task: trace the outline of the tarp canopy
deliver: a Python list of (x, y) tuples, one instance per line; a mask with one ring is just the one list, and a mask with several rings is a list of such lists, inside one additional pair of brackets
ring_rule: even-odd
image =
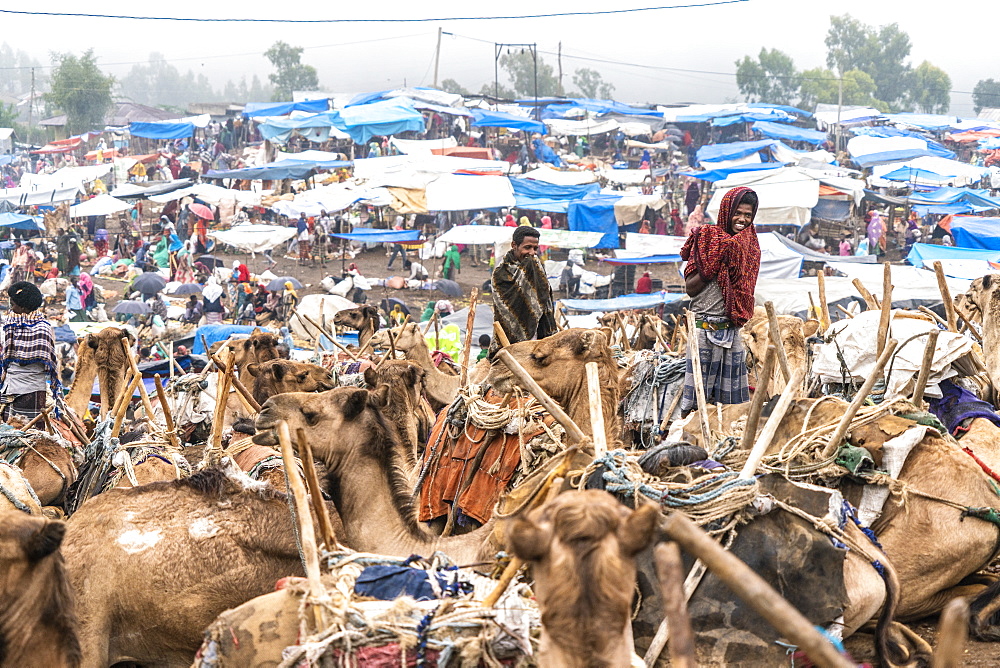
[(0, 189), (0, 201), (8, 202), (17, 206), (34, 206), (54, 204), (66, 201), (74, 201), (79, 191), (79, 186), (64, 188), (55, 188), (36, 191), (26, 188)]
[(713, 162), (733, 160), (758, 153), (774, 145), (774, 140), (765, 140), (746, 142), (737, 142), (721, 144), (712, 144), (701, 147), (697, 152), (696, 157), (699, 162)]
[(962, 248), (990, 250), (1000, 250), (1000, 217), (983, 217), (956, 215), (952, 217), (950, 227), (951, 233), (957, 247)]
[(214, 179), (266, 180), (303, 179), (312, 175), (315, 171), (312, 165), (289, 164), (282, 166), (267, 166), (226, 170), (212, 170), (204, 174), (205, 178)]
[(340, 118), (343, 123), (343, 129), (357, 144), (364, 144), (373, 136), (387, 136), (409, 131), (422, 132), (426, 129), (423, 115), (413, 106), (413, 101), (407, 98), (394, 98), (368, 104), (350, 106), (340, 111)]
[(900, 168), (917, 169), (924, 170), (941, 175), (954, 175), (955, 178), (949, 179), (956, 186), (960, 186), (973, 183), (989, 174), (989, 168), (979, 167), (958, 161), (936, 156), (922, 156), (900, 164), (886, 164), (872, 167), (872, 177), (877, 178)]
[(287, 241), (296, 235), (296, 228), (259, 224), (236, 225), (229, 230), (219, 231), (209, 231), (208, 236), (220, 242), (247, 252), (262, 252), (273, 248)]
[(421, 155), (431, 155), (434, 150), (442, 150), (457, 147), (457, 140), (453, 137), (449, 136), (436, 139), (423, 140), (409, 139), (403, 139), (395, 137), (391, 138), (391, 144), (397, 148), (402, 154)]
[(603, 262), (613, 265), (631, 265), (654, 264), (659, 264), (675, 262), (681, 262), (682, 258), (678, 253), (671, 255), (654, 255), (631, 257), (620, 257), (603, 259)]
[(914, 243), (906, 259), (911, 264), (917, 267), (932, 268), (935, 260), (977, 260), (987, 262), (1000, 262), (1000, 250), (964, 248), (943, 246), (924, 243)]
[(523, 174), (524, 178), (562, 186), (579, 185), (597, 182), (597, 175), (592, 171), (587, 170), (581, 171), (560, 171), (544, 165)]
[(525, 209), (555, 212), (567, 212), (569, 201), (580, 199), (588, 195), (600, 192), (600, 185), (596, 183), (591, 183), (580, 185), (556, 185), (532, 179), (520, 178), (510, 178), (517, 207)]
[(710, 182), (714, 182), (723, 180), (735, 173), (751, 171), (763, 171), (783, 168), (783, 164), (779, 162), (769, 162), (767, 163), (753, 163), (725, 168), (720, 168), (703, 171), (697, 171), (681, 172), (681, 175), (695, 178)]
[(991, 198), (989, 190), (949, 187), (943, 187), (931, 191), (911, 194), (908, 199), (911, 204), (954, 204), (962, 202), (987, 209), (1000, 208), (1000, 199)]
[(515, 206), (515, 199), (510, 180), (504, 176), (457, 174), (444, 174), (427, 184), (426, 189), (427, 211), (459, 211), (498, 208)]
[(381, 230), (361, 228), (356, 228), (350, 233), (332, 234), (334, 237), (366, 243), (381, 243), (414, 242), (419, 241), (420, 235), (420, 230)]
[(810, 222), (812, 209), (818, 204), (820, 181), (797, 167), (787, 167), (782, 169), (759, 172), (737, 173), (718, 183), (708, 206), (708, 211), (714, 219), (718, 216), (719, 207), (724, 194), (733, 187), (743, 185), (753, 188), (757, 193), (759, 200), (759, 207), (755, 221), (757, 225), (777, 224), (802, 226)]
[(635, 309), (653, 308), (685, 298), (686, 296), (680, 293), (670, 293), (661, 291), (649, 294), (629, 294), (609, 299), (564, 299), (560, 302), (568, 309), (583, 311), (599, 311), (604, 312)]
[(129, 132), (132, 136), (163, 140), (176, 139), (183, 139), (193, 137), (195, 130), (195, 124), (188, 122), (134, 122), (129, 124)]
[(295, 111), (315, 113), (329, 110), (329, 102), (327, 98), (313, 100), (307, 100), (296, 102), (267, 102), (261, 103), (249, 102), (244, 106), (243, 117), (268, 116), (280, 116), (287, 115)]
[(762, 120), (759, 120), (752, 125), (752, 130), (758, 132), (767, 137), (795, 141), (801, 141), (816, 145), (824, 143), (828, 138), (825, 132), (796, 127), (782, 123), (771, 122)]
[(923, 185), (935, 185), (952, 182), (956, 176), (952, 174), (945, 175), (918, 168), (900, 167), (879, 177), (880, 179)]
[(70, 207), (70, 217), (80, 217), (109, 215), (130, 209), (133, 205), (108, 195), (99, 195), (91, 199)]
[(570, 202), (568, 210), (568, 220), (570, 231), (601, 232), (604, 238), (595, 246), (601, 248), (618, 248), (618, 224), (615, 214), (615, 204), (621, 196), (594, 196), (594, 197)]
[(597, 135), (614, 131), (619, 128), (619, 123), (614, 120), (598, 120), (589, 118), (580, 120), (551, 118), (544, 121), (551, 134), (559, 136), (586, 136)]
[[(628, 232), (625, 236), (625, 251), (647, 256), (661, 255), (670, 256), (678, 255), (687, 237), (636, 233)], [(619, 257), (624, 256), (620, 250), (615, 253)]]
[[(782, 235), (772, 231), (769, 235), (792, 251), (798, 254), (805, 260), (816, 262), (823, 262), (828, 263), (834, 260), (846, 263), (871, 264), (879, 263), (876, 255), (844, 256), (832, 256), (828, 254), (816, 252)], [(762, 239), (762, 234), (757, 236)]]
[(474, 109), (471, 125), (475, 127), (500, 127), (533, 133), (546, 134), (547, 129), (544, 123), (528, 118), (505, 112)]
[(0, 213), (0, 227), (3, 227), (20, 230), (44, 230), (45, 226), (41, 219), (24, 214), (9, 212)]
[(306, 114), (296, 113), (286, 117), (263, 117), (258, 129), (265, 139), (282, 143), (287, 142), (292, 135), (296, 133), (314, 142), (324, 142), (331, 138), (346, 138), (350, 135), (343, 131), (343, 124), (340, 113), (336, 111), (324, 111), (313, 114)]

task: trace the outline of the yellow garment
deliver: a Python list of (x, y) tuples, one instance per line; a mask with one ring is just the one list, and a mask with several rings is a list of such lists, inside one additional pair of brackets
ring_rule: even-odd
[(519, 226), (525, 226), (532, 227), (531, 223), (527, 216), (522, 216), (519, 221)]
[(129, 170), (129, 174), (134, 175), (132, 176), (143, 177), (147, 175), (146, 170), (142, 162), (136, 162), (136, 164)]
[(92, 189), (93, 194), (107, 194), (107, 188), (100, 178), (93, 180)]
[(425, 338), (431, 351), (438, 350), (446, 353), (457, 361), (462, 352), (461, 335), (459, 327), (453, 324), (451, 324), (440, 327), (437, 338), (435, 337), (434, 326), (430, 327)]

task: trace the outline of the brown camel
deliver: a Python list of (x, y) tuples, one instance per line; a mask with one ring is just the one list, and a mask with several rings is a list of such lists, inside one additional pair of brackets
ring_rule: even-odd
[(34, 515), (41, 515), (41, 506), (30, 485), (19, 468), (0, 460), (0, 511), (8, 511), (17, 510)]
[(113, 406), (123, 389), (126, 371), (129, 366), (120, 340), (126, 337), (131, 345), (135, 338), (126, 330), (116, 327), (108, 327), (100, 331), (86, 335), (78, 346), (76, 372), (72, 386), (66, 398), (66, 404), (80, 417), (86, 413), (91, 396), (94, 378), (98, 378), (99, 383), (102, 411), (107, 411)]
[(955, 298), (956, 304), (973, 320), (982, 324), (982, 346), (986, 370), (995, 391), (1000, 393), (1000, 295), (996, 291), (1000, 284), (1000, 278), (993, 274), (988, 274), (973, 281), (966, 293)]
[[(759, 306), (755, 308), (753, 317), (743, 327), (741, 331), (748, 355), (754, 363), (753, 371), (754, 377), (750, 382), (756, 387), (761, 388), (773, 395), (781, 391), (786, 383), (779, 364), (775, 363), (769, 385), (755, 379), (757, 374), (761, 372), (767, 349), (771, 342), (769, 322), (765, 308)], [(778, 315), (777, 319), (782, 341), (788, 361), (790, 373), (807, 366), (807, 351), (806, 340), (816, 334), (819, 324), (816, 320), (804, 321), (796, 316)]]
[(377, 309), (370, 305), (365, 305), (354, 308), (342, 310), (334, 314), (333, 321), (336, 326), (346, 327), (358, 331), (359, 348), (364, 349), (372, 337), (380, 328), (380, 319)]
[(493, 555), (494, 551), (488, 541), (492, 523), (468, 534), (445, 538), (434, 535), (417, 523), (395, 430), (389, 427), (383, 413), (389, 394), (385, 385), (374, 391), (344, 387), (317, 394), (291, 393), (277, 395), (266, 402), (257, 418), (254, 442), (260, 445), (273, 446), (277, 444), (276, 427), (284, 419), (293, 435), (300, 427), (304, 430), (316, 457), (323, 461), (328, 471), (328, 489), (343, 523), (346, 545), (358, 551), (405, 557), (414, 554), (428, 555), (440, 550), (460, 564), (477, 562)]
[[(256, 380), (250, 369), (250, 365), (258, 365), (281, 358), (277, 347), (280, 341), (275, 334), (255, 327), (250, 335), (243, 339), (237, 339), (219, 342), (211, 347), (220, 346), (215, 350), (220, 350), (227, 347), (232, 351), (234, 368), (238, 378), (245, 387), (251, 387)], [(229, 427), (239, 418), (251, 417), (248, 409), (239, 398), (235, 389), (231, 389), (226, 401), (226, 409), (224, 415), (224, 427)]]
[(25, 478), (35, 492), (42, 506), (52, 506), (61, 504), (65, 499), (66, 493), (77, 477), (77, 471), (71, 452), (46, 432), (31, 430), (26, 444), (13, 463), (21, 469)]
[(388, 387), (389, 399), (384, 409), (383, 413), (389, 424), (395, 428), (400, 440), (405, 463), (409, 470), (414, 470), (434, 420), (434, 415), (424, 397), (426, 372), (415, 363), (407, 360), (388, 360), (379, 367), (366, 369), (364, 373), (365, 381), (372, 390), (384, 384)]
[(260, 364), (252, 363), (246, 365), (246, 370), (253, 379), (252, 393), (255, 400), (262, 404), (271, 396), (288, 392), (320, 392), (337, 387), (330, 370), (317, 365), (282, 359), (274, 359)]
[[(507, 349), (549, 395), (556, 400), (583, 431), (589, 434), (591, 430), (590, 412), (585, 364), (591, 362), (598, 363), (605, 431), (609, 445), (621, 440), (620, 421), (617, 410), (619, 395), (618, 365), (613, 358), (606, 330), (573, 328), (561, 331), (545, 339), (512, 344)], [(496, 362), (485, 380), (497, 392), (504, 393), (513, 389), (515, 381), (504, 363)]]
[(76, 668), (82, 664), (73, 599), (59, 547), (66, 532), (66, 525), (62, 522), (29, 516), (19, 512), (1, 511), (0, 516), (0, 602), (0, 667), (35, 666), (50, 668)]
[(653, 504), (644, 504), (634, 511), (619, 503), (612, 495), (600, 490), (565, 492), (543, 506), (512, 522), (508, 535), (513, 553), (531, 564), (535, 582), (534, 589), (542, 615), (542, 631), (538, 656), (539, 665), (556, 668), (589, 668), (593, 666), (632, 666), (633, 644), (631, 625), (631, 612), (636, 576), (635, 555), (652, 541), (660, 513)]
[(232, 471), (208, 468), (182, 480), (149, 484), (139, 488), (109, 491), (86, 502), (68, 522), (63, 554), (77, 601), (84, 668), (105, 668), (121, 661), (172, 668), (189, 666), (202, 640), (203, 630), (223, 611), (270, 591), (281, 577), (303, 574), (286, 499), (268, 486), (252, 483), (227, 460)]

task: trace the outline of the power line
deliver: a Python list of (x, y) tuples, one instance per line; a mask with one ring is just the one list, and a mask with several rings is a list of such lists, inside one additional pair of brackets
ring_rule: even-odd
[(749, 0), (710, 0), (701, 3), (588, 11), (576, 11), (500, 16), (464, 16), (421, 18), (369, 18), (355, 19), (349, 18), (327, 19), (246, 18), (236, 17), (215, 18), (163, 16), (148, 16), (34, 11), (5, 9), (0, 9), (0, 14), (13, 14), (17, 15), (134, 20), (209, 23), (258, 23), (281, 24), (327, 24), (350, 23), (423, 23), (432, 22), (510, 20), (610, 15), (677, 9), (706, 7), (749, 2)]

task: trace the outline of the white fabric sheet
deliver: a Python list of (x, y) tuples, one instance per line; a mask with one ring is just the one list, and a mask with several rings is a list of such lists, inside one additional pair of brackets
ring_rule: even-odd
[(439, 150), (457, 147), (457, 140), (451, 136), (439, 139), (427, 140), (414, 140), (395, 138), (391, 138), (391, 142), (401, 153), (409, 155), (433, 155), (432, 150)]
[(564, 185), (562, 186), (587, 184), (597, 181), (597, 176), (594, 172), (589, 170), (575, 171), (559, 171), (546, 166), (542, 166), (523, 174), (524, 178), (527, 178), (548, 183), (555, 185)]
[(70, 207), (70, 217), (79, 217), (109, 215), (130, 209), (133, 205), (108, 195), (99, 195), (94, 198)]
[(759, 197), (759, 206), (755, 222), (759, 224), (787, 224), (801, 226), (810, 222), (812, 209), (818, 203), (820, 181), (800, 168), (789, 167), (765, 172), (745, 172), (732, 174), (726, 179), (716, 183), (716, 188), (708, 207), (708, 211), (713, 219), (717, 218), (722, 198), (729, 189), (743, 185), (753, 188)]
[(443, 174), (426, 185), (427, 211), (456, 211), (508, 207), (513, 207), (516, 203), (512, 187), (507, 176), (483, 176)]
[(678, 255), (687, 237), (665, 236), (661, 235), (633, 233), (629, 232), (625, 236), (625, 250), (637, 253), (641, 256), (662, 255)]
[(220, 242), (247, 252), (256, 253), (271, 249), (287, 241), (296, 235), (296, 228), (257, 224), (236, 225), (229, 230), (208, 232), (208, 236)]

